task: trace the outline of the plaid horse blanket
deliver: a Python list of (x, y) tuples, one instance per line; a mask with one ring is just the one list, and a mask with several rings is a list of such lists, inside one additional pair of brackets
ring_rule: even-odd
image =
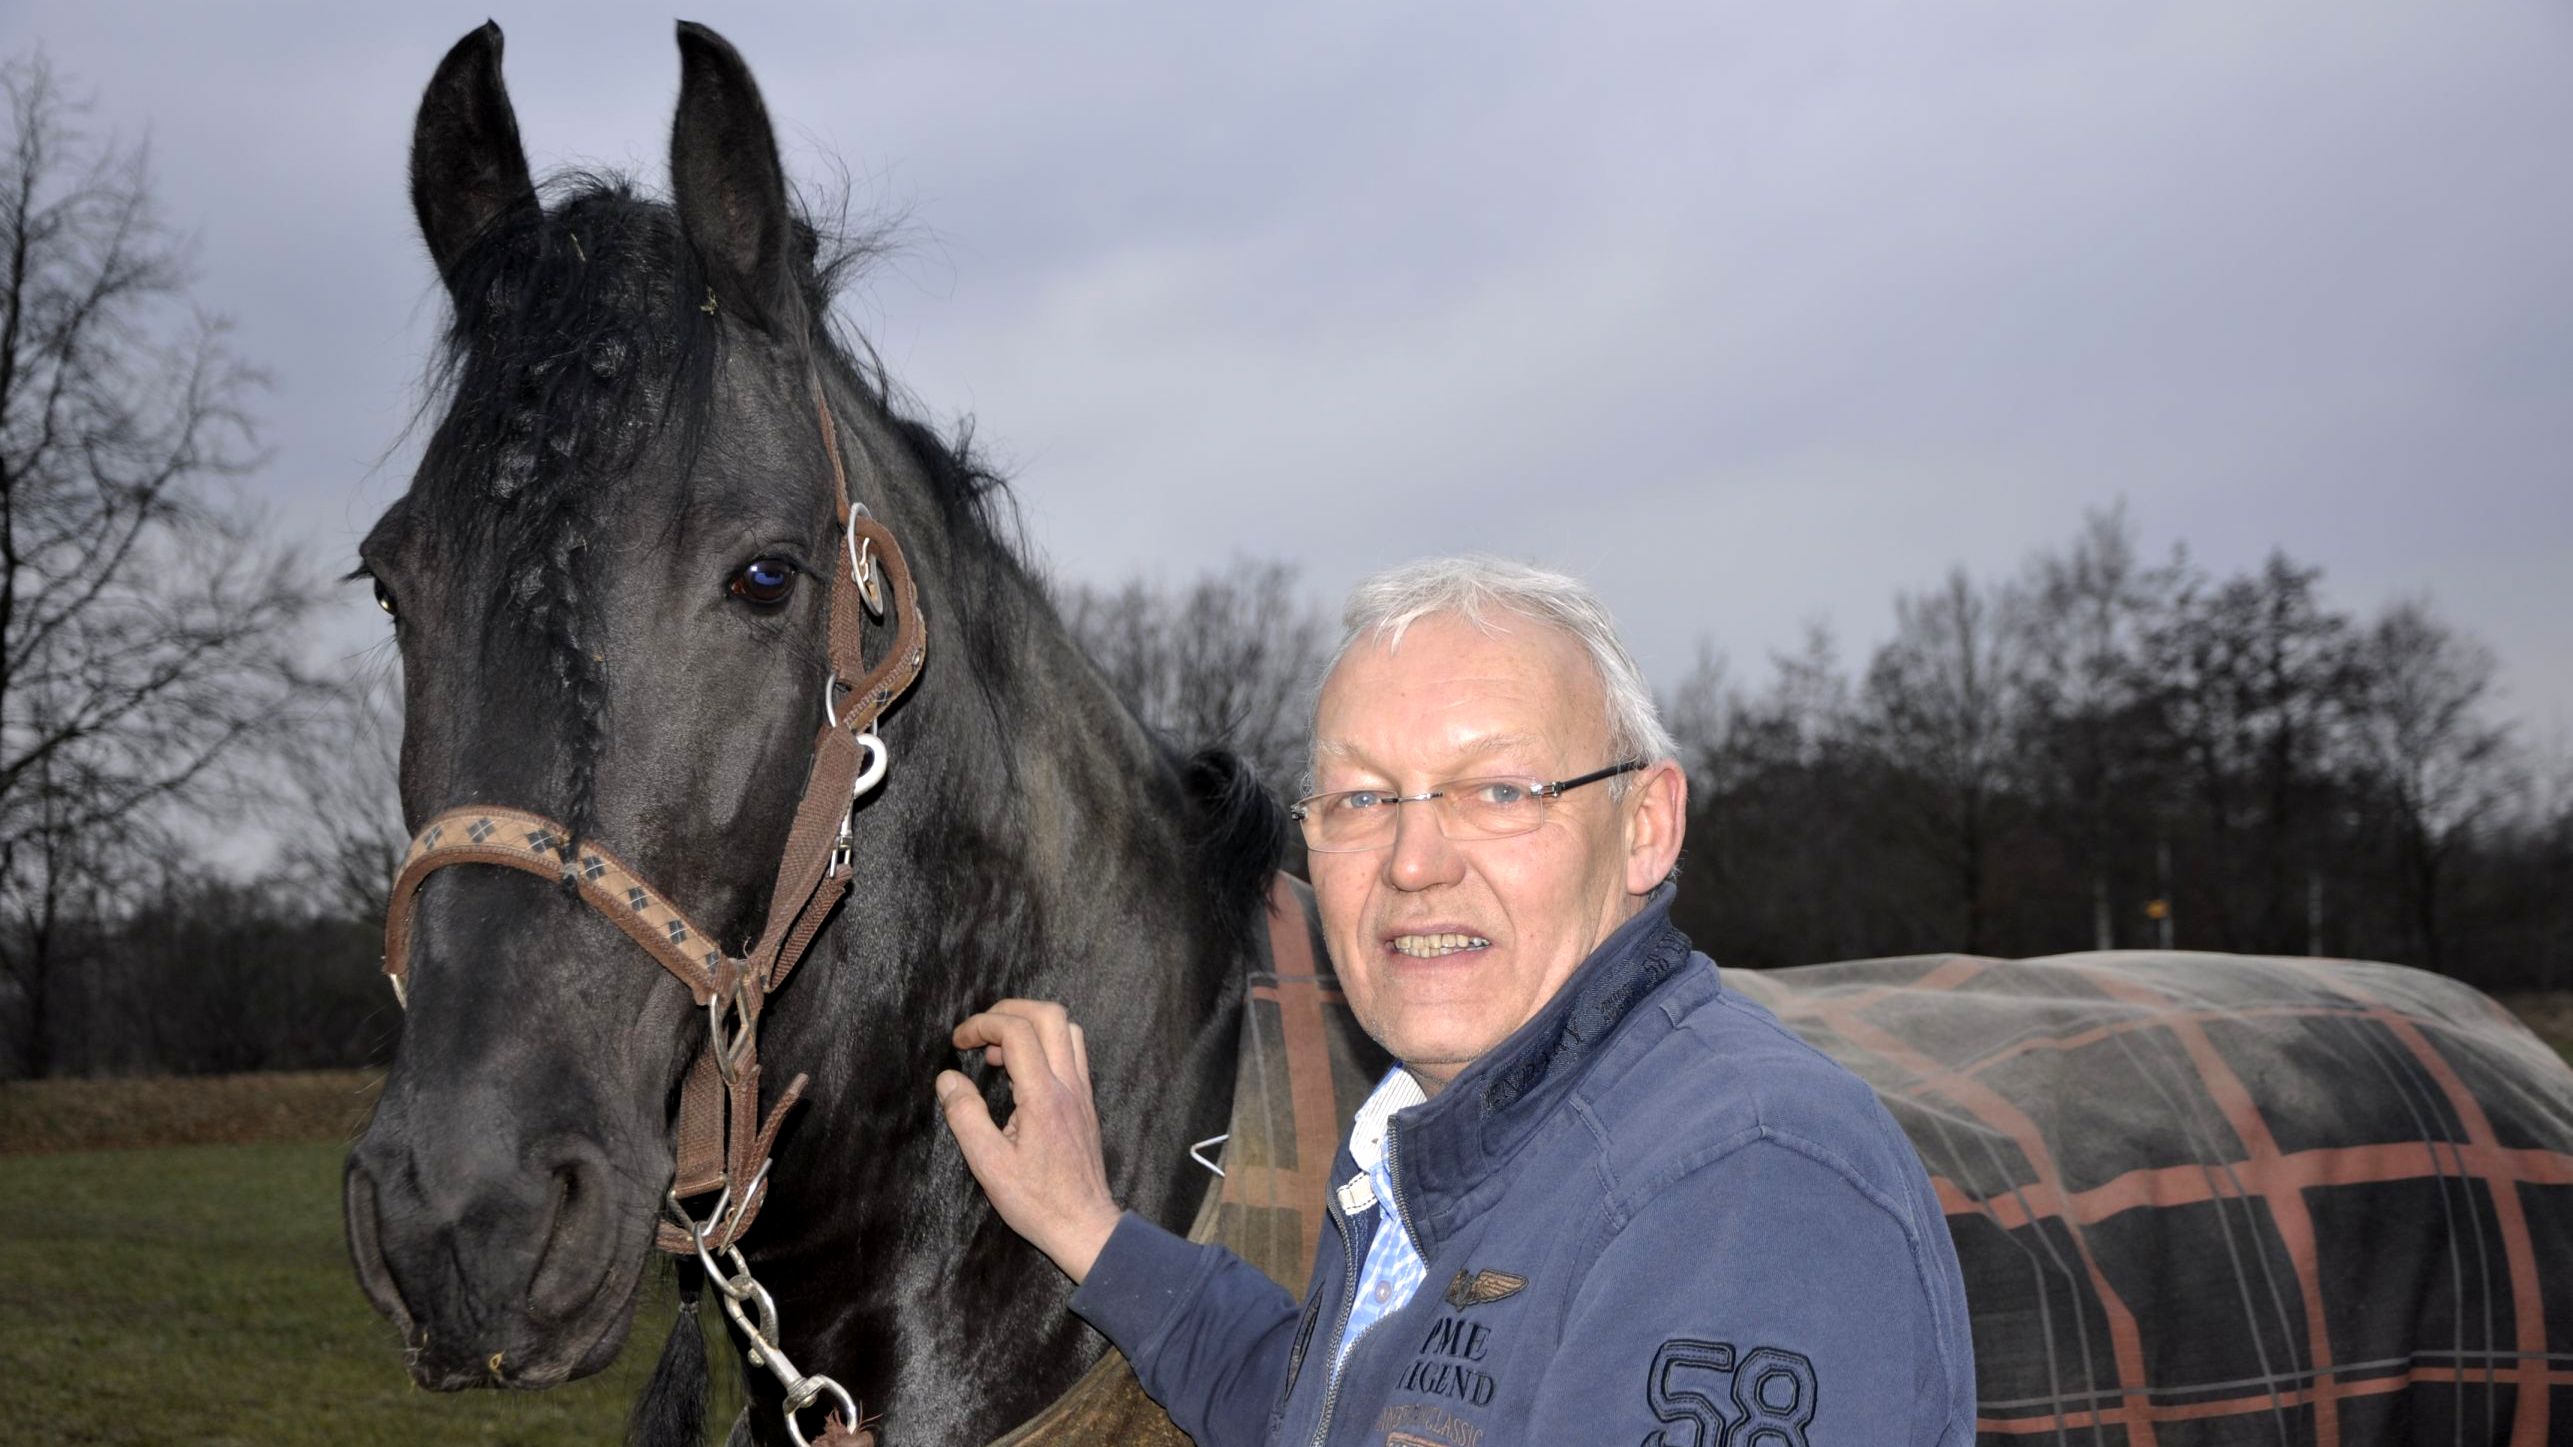
[[(1964, 1274), (1975, 1334), (1983, 1447), (2163, 1447), (2573, 1443), (2573, 1070), (2489, 998), (2454, 981), (2387, 964), (2125, 951), (2014, 961), (1943, 955), (1725, 973), (1725, 980), (1872, 1084), (1917, 1147), (1943, 1201)], [(1193, 1237), (1223, 1242), (1300, 1291), (1319, 1234), (1331, 1154), (1387, 1060), (1358, 1029), (1317, 951), (1280, 929), (1275, 954), (1250, 981), (1231, 1134)], [(1001, 1442), (1185, 1444), (1112, 1350), (1074, 1391)], [(1310, 911), (1309, 895), (1282, 891), (1275, 909)]]
[(1941, 1194), (1963, 1269), (1977, 1348), (1981, 1442), (2198, 1447), (2202, 1444), (2541, 1444), (2573, 1442), (2573, 1070), (2491, 999), (2454, 981), (2401, 967), (2343, 961), (2120, 951), (2012, 961), (1942, 955), (1727, 974), (1726, 980), (1870, 1083), (1911, 1137)]

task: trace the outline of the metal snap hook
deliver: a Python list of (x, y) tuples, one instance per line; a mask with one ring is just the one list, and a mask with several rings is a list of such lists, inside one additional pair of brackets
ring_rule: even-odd
[(851, 869), (854, 843), (854, 823), (857, 801), (882, 780), (889, 766), (889, 750), (880, 738), (871, 731), (856, 736), (855, 742), (868, 752), (868, 758), (853, 783), (850, 809), (842, 816), (827, 868), (833, 876), (847, 873)]
[(787, 1388), (784, 1414), (791, 1435), (799, 1447), (811, 1447), (798, 1422), (797, 1414), (805, 1407), (811, 1405), (826, 1392), (837, 1400), (841, 1420), (854, 1428), (859, 1422), (859, 1414), (855, 1403), (841, 1385), (827, 1376), (816, 1374), (798, 1380)]
[(889, 750), (880, 737), (870, 730), (857, 735), (854, 742), (870, 756), (853, 782), (852, 801), (862, 797), (881, 782), (889, 767)]

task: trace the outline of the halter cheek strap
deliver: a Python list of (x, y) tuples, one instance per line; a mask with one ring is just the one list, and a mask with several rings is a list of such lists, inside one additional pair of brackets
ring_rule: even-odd
[[(841, 534), (828, 603), (828, 649), (832, 675), (825, 689), (825, 721), (814, 738), (805, 782), (777, 868), (765, 929), (746, 954), (731, 957), (678, 906), (605, 845), (585, 838), (573, 849), (566, 825), (536, 812), (504, 806), (464, 806), (440, 812), (413, 839), (394, 883), (387, 918), (383, 967), (406, 1008), (411, 931), (418, 890), (431, 872), (459, 864), (493, 865), (563, 882), (683, 984), (707, 1014), (709, 1037), (689, 1069), (676, 1122), (674, 1199), (725, 1189), (731, 1206), (703, 1237), (666, 1219), (655, 1231), (658, 1248), (677, 1255), (730, 1247), (748, 1227), (767, 1195), (761, 1184), (778, 1128), (808, 1082), (797, 1074), (761, 1119), (757, 1026), (767, 996), (783, 984), (851, 884), (851, 829), (856, 803), (885, 775), (888, 753), (873, 727), (918, 677), (925, 657), (925, 631), (912, 574), (895, 535), (851, 499), (835, 421), (817, 373), (807, 377), (830, 470)], [(891, 648), (871, 667), (864, 661), (862, 611), (882, 616), (890, 602), (895, 630)]]

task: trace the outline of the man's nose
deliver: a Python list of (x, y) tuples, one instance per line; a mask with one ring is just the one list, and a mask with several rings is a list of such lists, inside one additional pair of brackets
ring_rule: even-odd
[(1424, 799), (1406, 803), (1396, 811), (1394, 841), (1385, 854), (1388, 882), (1398, 889), (1413, 891), (1455, 882), (1461, 874), (1462, 853), (1444, 834), (1438, 812), (1440, 800)]

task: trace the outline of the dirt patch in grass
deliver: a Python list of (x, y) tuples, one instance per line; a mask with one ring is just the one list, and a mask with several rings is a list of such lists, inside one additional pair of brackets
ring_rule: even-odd
[(189, 1145), (344, 1141), (352, 1137), (372, 1110), (382, 1077), (376, 1070), (121, 1079), (28, 1081), (0, 1084), (0, 1156)]

